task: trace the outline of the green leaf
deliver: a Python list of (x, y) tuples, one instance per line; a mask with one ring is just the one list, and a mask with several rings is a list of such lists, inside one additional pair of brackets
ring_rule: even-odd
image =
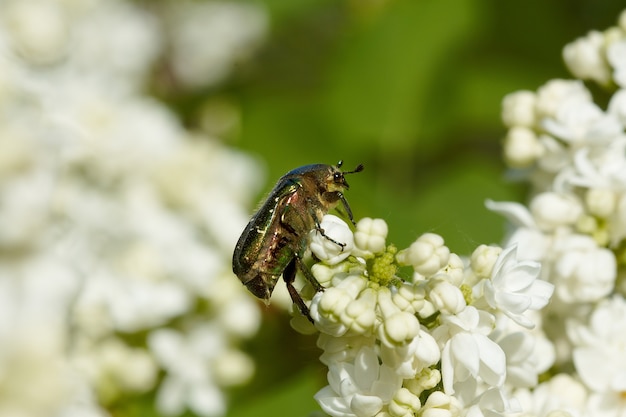
[[(320, 408), (312, 397), (322, 387), (323, 381), (320, 377), (322, 369), (321, 364), (319, 368), (308, 368), (299, 373), (292, 378), (274, 386), (269, 390), (264, 391), (262, 395), (256, 396), (252, 395), (244, 401), (240, 401), (236, 404), (232, 404), (227, 417), (273, 417), (277, 416), (306, 417)], [(281, 362), (279, 357), (276, 362)]]

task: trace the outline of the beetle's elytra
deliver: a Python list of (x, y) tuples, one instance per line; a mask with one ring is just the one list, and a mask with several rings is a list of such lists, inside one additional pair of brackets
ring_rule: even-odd
[(307, 307), (293, 285), (297, 270), (300, 269), (304, 275), (318, 291), (323, 289), (306, 265), (301, 261), (307, 247), (310, 232), (316, 228), (325, 237), (320, 225), (323, 216), (341, 202), (350, 220), (354, 224), (352, 213), (343, 193), (349, 187), (344, 175), (362, 171), (364, 165), (358, 165), (353, 171), (341, 172), (342, 160), (336, 166), (321, 164), (306, 165), (295, 169), (282, 176), (261, 206), (245, 228), (236, 245), (233, 256), (233, 271), (253, 294), (269, 303), (270, 296), (281, 274), (286, 283), (290, 296), (301, 312), (311, 320)]

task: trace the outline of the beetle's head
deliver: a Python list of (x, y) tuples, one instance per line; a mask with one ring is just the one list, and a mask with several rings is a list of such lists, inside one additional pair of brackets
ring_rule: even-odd
[(342, 171), (341, 168), (343, 161), (339, 161), (336, 166), (329, 166), (328, 174), (327, 174), (325, 183), (327, 192), (341, 192), (346, 189), (349, 189), (349, 185), (345, 179), (345, 175), (360, 172), (364, 169), (364, 165), (360, 164), (352, 171)]

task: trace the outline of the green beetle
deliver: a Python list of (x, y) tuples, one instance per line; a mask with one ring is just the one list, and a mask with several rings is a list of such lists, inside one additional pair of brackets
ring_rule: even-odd
[(320, 225), (323, 216), (341, 201), (350, 221), (354, 224), (352, 212), (343, 194), (349, 187), (344, 175), (363, 171), (363, 165), (358, 165), (353, 171), (341, 172), (342, 160), (336, 166), (321, 164), (306, 165), (295, 169), (282, 176), (267, 198), (245, 228), (235, 247), (232, 263), (234, 272), (251, 293), (269, 303), (272, 292), (280, 276), (285, 280), (290, 296), (302, 313), (311, 320), (308, 308), (293, 285), (298, 268), (317, 291), (324, 290), (304, 263), (302, 259), (307, 247), (310, 233), (315, 228), (326, 238), (343, 247), (345, 245), (326, 236)]

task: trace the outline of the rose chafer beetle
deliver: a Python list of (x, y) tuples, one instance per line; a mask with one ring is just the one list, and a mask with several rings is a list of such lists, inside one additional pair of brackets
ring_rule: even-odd
[(353, 171), (341, 172), (342, 160), (336, 166), (321, 164), (306, 165), (295, 169), (282, 176), (267, 198), (245, 228), (235, 247), (232, 263), (234, 272), (251, 293), (269, 303), (272, 292), (281, 274), (286, 284), (291, 298), (305, 316), (311, 320), (308, 308), (293, 285), (298, 268), (317, 291), (324, 290), (302, 260), (308, 244), (309, 235), (312, 230), (317, 230), (326, 238), (343, 247), (345, 245), (326, 236), (320, 225), (323, 216), (341, 202), (350, 220), (354, 224), (352, 213), (343, 193), (349, 188), (344, 175), (363, 171), (363, 165), (358, 165)]

